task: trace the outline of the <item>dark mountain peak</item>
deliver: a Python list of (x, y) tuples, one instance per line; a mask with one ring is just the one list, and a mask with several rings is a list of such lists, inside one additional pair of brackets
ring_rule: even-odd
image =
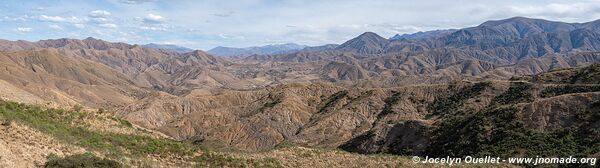
[(378, 54), (383, 52), (384, 48), (384, 47), (389, 41), (385, 38), (382, 37), (375, 33), (371, 32), (365, 32), (357, 37), (350, 40), (344, 43), (336, 48), (344, 51), (353, 52), (364, 54)]
[[(538, 19), (534, 19), (525, 17), (521, 17), (520, 16), (516, 17), (513, 17), (505, 19), (497, 20), (493, 20), (487, 21), (479, 25), (482, 26), (496, 26), (504, 24), (509, 24), (522, 23), (526, 23), (539, 22), (543, 22), (547, 20)], [(551, 21), (546, 21), (549, 22)]]
[(578, 27), (578, 24), (566, 23), (562, 22), (552, 21), (541, 19), (537, 19), (522, 17), (513, 17), (508, 19), (489, 21), (485, 22), (477, 27), (493, 27), (498, 28), (504, 30), (512, 29), (517, 30), (520, 34), (525, 36), (529, 35), (533, 33), (550, 32), (562, 32), (574, 30)]
[(47, 48), (45, 47), (50, 47), (57, 48), (64, 47), (70, 45), (74, 45), (79, 46), (83, 44), (83, 43), (81, 40), (65, 38), (62, 38), (58, 39), (51, 39), (41, 40), (37, 42), (36, 43), (42, 47)]
[(358, 39), (362, 39), (377, 40), (388, 40), (384, 38), (373, 32), (366, 32), (362, 34), (357, 37)]
[(539, 35), (565, 32), (569, 32), (579, 28), (581, 24), (551, 21), (540, 19), (535, 19), (523, 17), (513, 17), (507, 19), (487, 21), (476, 27), (465, 28), (455, 32), (445, 37), (445, 45), (448, 45), (456, 47), (461, 46), (475, 46), (481, 49), (488, 49), (503, 46), (510, 45), (523, 39)]
[(111, 48), (126, 49), (131, 48), (131, 45), (125, 43), (117, 42), (114, 43), (102, 40), (103, 39), (97, 39), (92, 37), (89, 37), (81, 41), (87, 48), (94, 49), (103, 50), (107, 50)]
[(201, 50), (195, 50), (187, 53), (183, 53), (182, 55), (185, 62), (196, 65), (223, 65), (222, 63), (228, 62), (220, 58), (213, 56), (206, 52)]
[(600, 19), (596, 20), (584, 23), (578, 24), (583, 28), (585, 28), (590, 29), (596, 31), (600, 30)]
[(202, 56), (207, 55), (209, 54), (201, 50), (194, 50), (188, 53), (191, 55), (198, 56)]
[(88, 38), (83, 39), (87, 41), (91, 41), (100, 40), (92, 37), (86, 37)]
[[(99, 39), (93, 38), (94, 37), (89, 37), (80, 41), (89, 45), (90, 44), (104, 44), (109, 45), (113, 44), (113, 43), (110, 42)], [(116, 44), (118, 43), (114, 43), (115, 45)]]
[(133, 46), (125, 43), (117, 42), (114, 43), (91, 37), (89, 37), (82, 40), (76, 39), (65, 38), (57, 39), (53, 39), (41, 40), (35, 43), (44, 48), (48, 47), (59, 48), (82, 49), (88, 49), (107, 50), (111, 48), (127, 49)]
[(457, 31), (456, 29), (441, 29), (441, 30), (421, 31), (415, 33), (409, 34), (401, 34), (403, 35), (397, 34), (392, 37), (390, 37), (390, 40), (409, 39), (419, 39), (430, 38), (439, 37), (450, 34), (451, 33)]

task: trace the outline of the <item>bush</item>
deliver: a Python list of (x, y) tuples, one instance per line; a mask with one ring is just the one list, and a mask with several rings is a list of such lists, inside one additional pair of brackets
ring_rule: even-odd
[[(489, 82), (480, 82), (473, 85), (464, 87), (462, 88), (456, 93), (447, 97), (437, 98), (430, 107), (431, 110), (434, 115), (450, 115), (452, 111), (452, 113), (458, 113), (465, 109), (458, 108), (462, 106), (468, 99), (473, 98), (481, 94), (481, 92), (491, 85)], [(450, 89), (454, 86), (450, 84), (449, 89)]]
[(392, 106), (398, 102), (401, 98), (400, 92), (392, 91), (392, 95), (384, 100), (385, 104), (383, 109), (377, 116), (377, 120), (379, 120), (391, 113), (393, 112), (392, 110)]
[(325, 104), (322, 108), (321, 107), (318, 113), (322, 113), (326, 111), (326, 110), (332, 106), (338, 101), (343, 98), (347, 96), (349, 92), (347, 90), (343, 90), (343, 91), (338, 92), (332, 95)]
[(100, 158), (90, 153), (84, 153), (86, 154), (81, 154), (68, 156), (64, 157), (59, 157), (53, 154), (49, 156), (47, 161), (44, 166), (46, 168), (118, 168), (125, 167), (120, 163), (112, 160)]
[(491, 102), (492, 105), (503, 105), (510, 104), (523, 103), (530, 102), (534, 100), (534, 96), (531, 92), (533, 85), (529, 83), (521, 82), (514, 82), (516, 83), (512, 83), (508, 90), (501, 94), (493, 98)]
[(550, 97), (567, 94), (574, 93), (594, 92), (600, 91), (600, 86), (569, 86), (568, 85), (564, 86), (548, 87), (541, 91), (540, 96), (541, 97)]
[(563, 157), (567, 156), (582, 157), (586, 157), (591, 155), (600, 151), (600, 138), (599, 129), (593, 125), (600, 119), (600, 101), (593, 104), (585, 110), (580, 111), (576, 116), (573, 126), (551, 132), (539, 132), (525, 127), (518, 107), (514, 105), (497, 107), (492, 105), (478, 113), (446, 117), (442, 120), (432, 132), (432, 138), (431, 143), (427, 150), (426, 155), (431, 156), (487, 156), (492, 155), (502, 157), (530, 157), (534, 156), (549, 157)]

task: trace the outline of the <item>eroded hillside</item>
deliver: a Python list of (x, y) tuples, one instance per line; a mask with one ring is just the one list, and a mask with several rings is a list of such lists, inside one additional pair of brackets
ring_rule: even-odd
[[(0, 41), (0, 118), (2, 122), (3, 157), (0, 164), (28, 167), (67, 160), (89, 159), (104, 163), (102, 159), (109, 159), (108, 164), (122, 164), (138, 167), (148, 166), (167, 167), (212, 166), (294, 167), (301, 165), (346, 167), (353, 163), (392, 167), (407, 163), (406, 158), (399, 156), (367, 156), (359, 154), (380, 154), (430, 156), (483, 156), (493, 154), (499, 156), (562, 156), (599, 157), (600, 66), (596, 62), (600, 60), (597, 21), (575, 24), (524, 18), (513, 18), (487, 22), (477, 26), (420, 38), (385, 39), (374, 33), (365, 33), (342, 44), (307, 48), (290, 53), (269, 55), (253, 55), (242, 58), (220, 58), (198, 50), (184, 53), (121, 43), (113, 43), (93, 38), (45, 40), (36, 42), (18, 41)], [(27, 143), (33, 139), (44, 139), (39, 143)], [(291, 160), (287, 155), (307, 157)], [(47, 157), (52, 152), (57, 156)]]

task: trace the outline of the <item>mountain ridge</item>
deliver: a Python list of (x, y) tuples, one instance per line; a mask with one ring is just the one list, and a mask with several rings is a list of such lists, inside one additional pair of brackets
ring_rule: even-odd
[(415, 33), (409, 34), (401, 34), (403, 35), (397, 34), (389, 38), (391, 40), (410, 39), (415, 39), (430, 38), (442, 36), (453, 32), (457, 30), (455, 29), (444, 29), (442, 30), (438, 30), (424, 31), (420, 31)]
[(162, 49), (166, 49), (181, 53), (185, 53), (194, 51), (194, 50), (189, 48), (175, 45), (171, 44), (164, 44), (148, 43), (150, 44), (145, 44), (141, 46), (148, 48)]
[(284, 54), (299, 51), (309, 46), (292, 43), (286, 43), (284, 44), (274, 44), (262, 46), (258, 46), (242, 48), (224, 47), (220, 46), (209, 50), (207, 52), (214, 55), (230, 57), (235, 56), (261, 55)]

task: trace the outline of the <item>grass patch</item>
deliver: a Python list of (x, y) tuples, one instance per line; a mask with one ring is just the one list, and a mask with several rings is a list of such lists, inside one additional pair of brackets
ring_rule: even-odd
[(139, 155), (150, 154), (167, 155), (165, 154), (188, 155), (200, 149), (200, 146), (168, 139), (160, 139), (137, 135), (130, 135), (113, 133), (96, 131), (83, 127), (78, 124), (87, 114), (86, 112), (76, 111), (69, 111), (61, 109), (44, 109), (38, 106), (25, 105), (13, 102), (0, 101), (0, 116), (6, 120), (10, 120), (21, 123), (54, 137), (63, 143), (72, 144), (86, 148), (107, 153), (116, 157), (126, 154)]
[(283, 167), (280, 162), (280, 161), (274, 158), (252, 159), (253, 158), (246, 159), (248, 158), (240, 158), (229, 156), (224, 154), (212, 153), (207, 153), (200, 156), (195, 157), (194, 160), (198, 163), (197, 167), (250, 167), (273, 168), (278, 168)]
[[(188, 142), (182, 142), (169, 139), (146, 137), (148, 136), (132, 135), (95, 131), (81, 126), (81, 122), (89, 114), (80, 110), (46, 109), (39, 106), (28, 105), (12, 102), (0, 101), (0, 120), (2, 124), (12, 122), (17, 122), (25, 125), (56, 138), (63, 143), (79, 146), (94, 151), (100, 152), (104, 154), (109, 158), (120, 160), (125, 156), (135, 159), (140, 159), (150, 154), (162, 156), (181, 156), (190, 162), (191, 166), (194, 161), (198, 167), (281, 167), (280, 162), (276, 159), (272, 158), (258, 159), (252, 159), (238, 158), (224, 154), (220, 154), (208, 151), (204, 147)], [(88, 153), (86, 154), (76, 155), (64, 157), (50, 156), (48, 161), (46, 167), (116, 167), (123, 167), (124, 165), (115, 161), (100, 158)], [(193, 157), (191, 156), (199, 150), (203, 151), (201, 155)], [(121, 122), (121, 125), (130, 125), (130, 122)]]
[(111, 119), (119, 123), (119, 126), (129, 128), (133, 128), (133, 126), (129, 121), (116, 117), (111, 117)]
[(83, 168), (121, 168), (126, 166), (118, 162), (112, 160), (100, 158), (90, 153), (83, 153), (85, 154), (71, 155), (72, 156), (59, 157), (53, 154), (49, 156), (47, 161), (44, 166), (46, 168), (76, 168), (74, 167)]

